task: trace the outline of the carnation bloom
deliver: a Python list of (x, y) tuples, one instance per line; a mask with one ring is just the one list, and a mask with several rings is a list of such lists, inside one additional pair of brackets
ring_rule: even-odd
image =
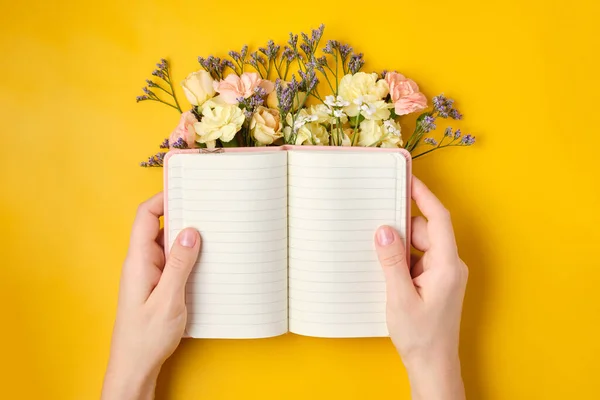
[(217, 138), (223, 142), (229, 142), (234, 138), (236, 133), (240, 130), (245, 120), (243, 112), (239, 107), (227, 104), (223, 105), (217, 104), (211, 101), (207, 101), (202, 108), (202, 121), (194, 123), (194, 128), (198, 136), (196, 141), (199, 143), (204, 143), (210, 148), (215, 148)]
[(395, 111), (396, 115), (404, 115), (425, 109), (427, 106), (427, 99), (419, 90), (418, 85), (413, 80), (405, 78), (403, 75), (395, 72), (388, 72), (385, 77), (386, 82), (388, 83), (392, 102), (394, 103)]
[(388, 84), (384, 79), (377, 80), (378, 76), (375, 72), (370, 74), (362, 72), (359, 72), (353, 75), (345, 75), (340, 81), (338, 93), (342, 99), (351, 103), (343, 109), (349, 117), (354, 117), (360, 113), (360, 106), (365, 103), (369, 104), (385, 98), (389, 92)]
[(191, 111), (187, 111), (183, 113), (182, 112), (179, 123), (173, 131), (170, 136), (168, 140), (170, 147), (173, 148), (173, 144), (177, 142), (178, 139), (182, 139), (186, 143), (188, 148), (193, 148), (195, 144), (196, 134), (194, 128), (194, 124), (198, 122), (194, 115)]
[(250, 72), (246, 72), (241, 75), (241, 77), (233, 73), (227, 76), (225, 79), (218, 82), (214, 82), (214, 89), (219, 93), (221, 98), (228, 104), (238, 104), (240, 98), (249, 98), (255, 93), (255, 89), (260, 87), (268, 94), (274, 91), (274, 84), (270, 81), (261, 79), (258, 73)]

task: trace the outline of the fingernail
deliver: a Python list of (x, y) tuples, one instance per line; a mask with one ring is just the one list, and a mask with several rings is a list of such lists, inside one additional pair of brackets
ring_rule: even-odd
[(180, 237), (179, 241), (182, 246), (187, 247), (194, 247), (196, 240), (196, 236), (195, 232), (191, 229), (186, 229), (182, 234)]
[(384, 246), (388, 245), (394, 242), (395, 239), (393, 230), (389, 227), (388, 226), (384, 226), (380, 228), (379, 229), (376, 236), (379, 245)]

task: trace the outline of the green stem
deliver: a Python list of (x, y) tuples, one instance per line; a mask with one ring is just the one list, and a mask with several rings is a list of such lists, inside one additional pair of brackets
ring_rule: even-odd
[(338, 52), (336, 49), (335, 53), (336, 69), (335, 73), (336, 83), (336, 88), (335, 92), (336, 98), (338, 95), (338, 89), (339, 85), (338, 74)]
[[(333, 94), (335, 91), (328, 76), (326, 72), (323, 72), (323, 74)], [(333, 70), (332, 72), (331, 68), (327, 67), (332, 73), (333, 75)]]
[(355, 117), (355, 123), (353, 137), (352, 142), (352, 146), (355, 146), (358, 140), (358, 136), (359, 136), (357, 128), (358, 128), (359, 119), (360, 113)]
[(174, 105), (170, 103), (164, 101), (158, 98), (148, 98), (148, 100), (151, 100), (159, 102), (169, 106), (177, 110), (181, 113), (182, 113), (182, 110)]
[(173, 96), (173, 93), (172, 93), (158, 84), (154, 84), (156, 85), (151, 87), (156, 88), (157, 88), (161, 90), (170, 96)]
[[(172, 93), (173, 94), (171, 94), (175, 102), (176, 107), (173, 108), (176, 108), (181, 114), (182, 112), (182, 111), (173, 87), (171, 80), (169, 78), (169, 82), (168, 80)], [(169, 71), (168, 71), (169, 73), (171, 72)]]
[(431, 149), (412, 157), (413, 160), (424, 155), (434, 151), (440, 149), (448, 147), (459, 147), (462, 145), (458, 144), (451, 144), (452, 143), (442, 146), (439, 145)]

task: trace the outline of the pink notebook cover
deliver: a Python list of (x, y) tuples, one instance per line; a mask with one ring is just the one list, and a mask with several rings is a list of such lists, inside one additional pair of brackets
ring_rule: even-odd
[(410, 153), (404, 149), (390, 148), (352, 147), (328, 146), (300, 146), (284, 145), (282, 146), (258, 147), (237, 147), (233, 148), (201, 149), (172, 150), (167, 153), (164, 159), (164, 231), (165, 255), (168, 256), (170, 242), (169, 237), (168, 195), (167, 191), (168, 185), (168, 164), (170, 157), (176, 154), (199, 154), (201, 157), (203, 153), (209, 154), (212, 153), (235, 153), (258, 152), (270, 152), (294, 150), (295, 151), (330, 151), (353, 152), (377, 152), (398, 153), (403, 155), (406, 159), (407, 163), (406, 180), (407, 184), (406, 225), (406, 255), (410, 257), (411, 213), (412, 160)]

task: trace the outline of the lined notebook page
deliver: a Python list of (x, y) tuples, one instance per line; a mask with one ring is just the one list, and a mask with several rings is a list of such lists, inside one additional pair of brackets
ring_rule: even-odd
[(287, 332), (287, 152), (202, 154), (174, 154), (168, 161), (168, 207), (169, 247), (183, 228), (194, 227), (200, 231), (202, 238), (202, 250), (199, 260), (191, 274), (186, 289), (186, 300), (188, 311), (188, 325), (185, 331), (189, 336), (199, 338), (255, 338), (275, 336)]
[(376, 228), (385, 223), (398, 229), (402, 238), (406, 237), (407, 192), (406, 187), (406, 159), (401, 154), (395, 153), (290, 151), (288, 156), (289, 294), (289, 332), (310, 336), (331, 337), (362, 337), (387, 336), (385, 309), (386, 298), (384, 278), (374, 248), (373, 239)]

